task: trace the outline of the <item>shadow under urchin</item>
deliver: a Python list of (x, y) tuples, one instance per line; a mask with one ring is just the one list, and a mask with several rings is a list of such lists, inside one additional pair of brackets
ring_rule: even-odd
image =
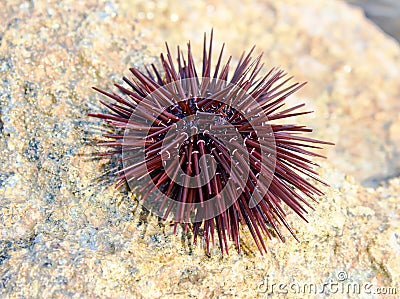
[(207, 254), (217, 234), (221, 253), (228, 252), (228, 239), (232, 240), (240, 254), (240, 224), (247, 226), (261, 254), (266, 251), (265, 238), (271, 238), (270, 227), (284, 243), (285, 240), (279, 226), (285, 226), (297, 241), (296, 235), (286, 220), (285, 204), (305, 221), (306, 207), (313, 209), (310, 203), (324, 193), (315, 186), (315, 181), (328, 185), (319, 178), (314, 168), (318, 165), (308, 157), (324, 157), (314, 152), (321, 144), (333, 144), (301, 135), (313, 130), (302, 125), (274, 123), (274, 121), (309, 113), (312, 111), (298, 111), (304, 104), (282, 110), (288, 96), (299, 90), (305, 83), (292, 83), (283, 70), (274, 68), (264, 75), (259, 75), (265, 65), (261, 61), (262, 54), (253, 59), (254, 46), (248, 54), (242, 54), (231, 75), (229, 68), (232, 57), (222, 64), (224, 44), (220, 50), (215, 68), (211, 67), (213, 31), (207, 48), (206, 35), (204, 36), (203, 59), (201, 76), (196, 69), (189, 41), (186, 58), (178, 46), (175, 62), (167, 45), (166, 57), (161, 53), (162, 71), (153, 64), (143, 72), (136, 68), (131, 68), (132, 78), (123, 78), (126, 86), (115, 84), (119, 93), (93, 88), (112, 100), (109, 104), (101, 101), (109, 110), (108, 114), (88, 114), (104, 120), (116, 128), (116, 133), (103, 135), (108, 140), (100, 144), (114, 149), (101, 155), (117, 155), (124, 166), (118, 172), (117, 187), (127, 183), (136, 193), (146, 208), (164, 219), (171, 218), (174, 222), (174, 232), (179, 224), (193, 231), (195, 244), (199, 235), (204, 238)]

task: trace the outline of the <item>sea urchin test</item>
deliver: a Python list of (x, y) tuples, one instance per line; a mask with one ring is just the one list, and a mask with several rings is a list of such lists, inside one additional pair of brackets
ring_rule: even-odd
[(260, 55), (253, 59), (254, 48), (248, 53), (243, 53), (234, 67), (233, 72), (229, 70), (232, 60), (231, 56), (223, 64), (223, 45), (214, 66), (212, 64), (212, 33), (208, 47), (205, 35), (201, 70), (196, 68), (190, 43), (188, 43), (186, 56), (178, 46), (175, 60), (168, 47), (166, 57), (161, 53), (160, 68), (153, 65), (144, 69), (131, 68), (132, 78), (123, 77), (124, 85), (116, 84), (117, 92), (108, 92), (94, 87), (111, 101), (102, 103), (110, 111), (106, 114), (89, 114), (95, 117), (103, 119), (115, 128), (115, 133), (103, 135), (108, 140), (100, 144), (114, 149), (102, 155), (120, 155), (123, 166), (118, 173), (117, 186), (128, 184), (145, 208), (163, 219), (171, 219), (176, 226), (183, 225), (186, 230), (192, 229), (195, 243), (199, 237), (204, 238), (207, 254), (217, 234), (221, 251), (228, 253), (228, 240), (232, 241), (240, 253), (240, 225), (247, 226), (260, 252), (266, 251), (265, 238), (271, 238), (271, 230), (284, 242), (281, 227), (286, 227), (297, 241), (294, 231), (286, 220), (287, 207), (306, 221), (307, 208), (313, 209), (309, 202), (324, 194), (316, 187), (315, 181), (325, 184), (314, 169), (317, 165), (309, 158), (313, 156), (324, 157), (314, 152), (323, 144), (333, 144), (304, 136), (313, 130), (302, 125), (287, 124), (283, 121), (291, 117), (310, 113), (310, 111), (299, 111), (305, 104), (284, 108), (286, 98), (301, 88), (306, 83), (292, 83), (284, 71), (274, 68), (262, 75), (264, 68)]

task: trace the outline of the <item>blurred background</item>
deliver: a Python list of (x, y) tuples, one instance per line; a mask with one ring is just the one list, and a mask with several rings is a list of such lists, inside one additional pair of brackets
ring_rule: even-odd
[(394, 37), (398, 42), (400, 39), (400, 0), (347, 0), (348, 3), (361, 7), (364, 11), (367, 17), (373, 21), (379, 26), (388, 34)]

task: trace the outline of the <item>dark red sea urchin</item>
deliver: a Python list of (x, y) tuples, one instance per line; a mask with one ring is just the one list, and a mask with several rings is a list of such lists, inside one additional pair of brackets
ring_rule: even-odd
[(210, 240), (214, 244), (214, 231), (218, 234), (220, 249), (228, 253), (227, 238), (233, 240), (240, 253), (239, 223), (246, 224), (260, 252), (266, 251), (263, 234), (270, 238), (273, 230), (284, 241), (279, 227), (283, 224), (297, 240), (293, 231), (285, 219), (285, 204), (303, 219), (306, 212), (305, 205), (312, 209), (306, 198), (316, 201), (315, 196), (324, 195), (311, 181), (322, 182), (313, 168), (316, 164), (306, 156), (322, 156), (312, 151), (321, 148), (314, 144), (332, 144), (300, 135), (313, 130), (300, 125), (276, 123), (275, 121), (311, 112), (296, 112), (304, 103), (282, 111), (286, 97), (300, 89), (305, 83), (288, 84), (290, 80), (282, 70), (274, 68), (262, 77), (261, 55), (254, 59), (250, 58), (254, 48), (247, 55), (243, 53), (232, 75), (228, 75), (231, 56), (226, 64), (222, 64), (223, 46), (220, 52), (215, 69), (211, 72), (212, 32), (208, 52), (204, 35), (203, 63), (200, 77), (197, 72), (189, 42), (187, 61), (178, 46), (176, 68), (167, 44), (166, 58), (161, 54), (162, 72), (155, 65), (143, 72), (135, 68), (130, 69), (133, 79), (123, 78), (127, 86), (115, 85), (120, 93), (111, 93), (93, 88), (116, 102), (110, 103), (100, 102), (110, 110), (109, 114), (89, 114), (107, 122), (115, 127), (116, 133), (103, 135), (110, 140), (101, 144), (117, 148), (101, 155), (122, 155), (123, 169), (119, 171), (117, 187), (127, 182), (139, 197), (146, 208), (164, 219), (171, 218), (176, 227), (181, 223), (186, 229), (192, 228), (195, 243), (198, 235), (203, 235), (208, 253)]

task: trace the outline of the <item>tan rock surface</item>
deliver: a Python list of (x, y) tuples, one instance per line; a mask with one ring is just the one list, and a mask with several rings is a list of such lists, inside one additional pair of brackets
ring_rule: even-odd
[[(399, 142), (398, 138), (400, 47), (367, 22), (360, 12), (338, 1), (280, 1), (217, 1), (208, 2), (142, 1), (100, 2), (15, 1), (0, 4), (0, 83), (0, 201), (0, 278), (1, 297), (87, 297), (91, 298), (146, 297), (266, 297), (275, 282), (273, 294), (278, 295), (279, 284), (286, 284), (287, 298), (316, 297), (307, 293), (295, 294), (291, 288), (329, 285), (332, 298), (342, 298), (347, 295), (339, 289), (353, 283), (361, 287), (361, 297), (368, 297), (380, 287), (393, 287), (400, 294), (399, 177), (388, 180), (376, 189), (363, 187), (358, 183), (399, 175)], [(162, 49), (164, 39), (173, 45), (191, 40), (195, 49), (201, 44), (203, 32), (215, 29), (216, 48), (226, 41), (227, 52), (236, 57), (256, 43), (268, 66), (280, 65), (300, 81), (309, 81), (307, 87), (291, 99), (292, 103), (302, 100), (317, 113), (311, 118), (299, 118), (295, 120), (316, 128), (315, 135), (338, 143), (328, 154), (330, 160), (321, 167), (321, 176), (332, 185), (310, 216), (308, 226), (291, 214), (288, 219), (295, 227), (301, 244), (289, 239), (284, 245), (273, 239), (267, 243), (269, 254), (261, 257), (248, 234), (243, 230), (244, 253), (239, 255), (230, 247), (230, 257), (221, 257), (218, 247), (214, 247), (211, 257), (206, 256), (201, 245), (192, 246), (190, 237), (179, 231), (176, 237), (168, 224), (161, 225), (152, 217), (146, 217), (128, 190), (114, 190), (112, 170), (119, 166), (115, 161), (93, 158), (92, 154), (100, 150), (93, 142), (105, 129), (98, 122), (86, 117), (86, 113), (100, 110), (97, 95), (89, 88), (94, 85), (111, 88), (131, 66), (152, 62)]]

